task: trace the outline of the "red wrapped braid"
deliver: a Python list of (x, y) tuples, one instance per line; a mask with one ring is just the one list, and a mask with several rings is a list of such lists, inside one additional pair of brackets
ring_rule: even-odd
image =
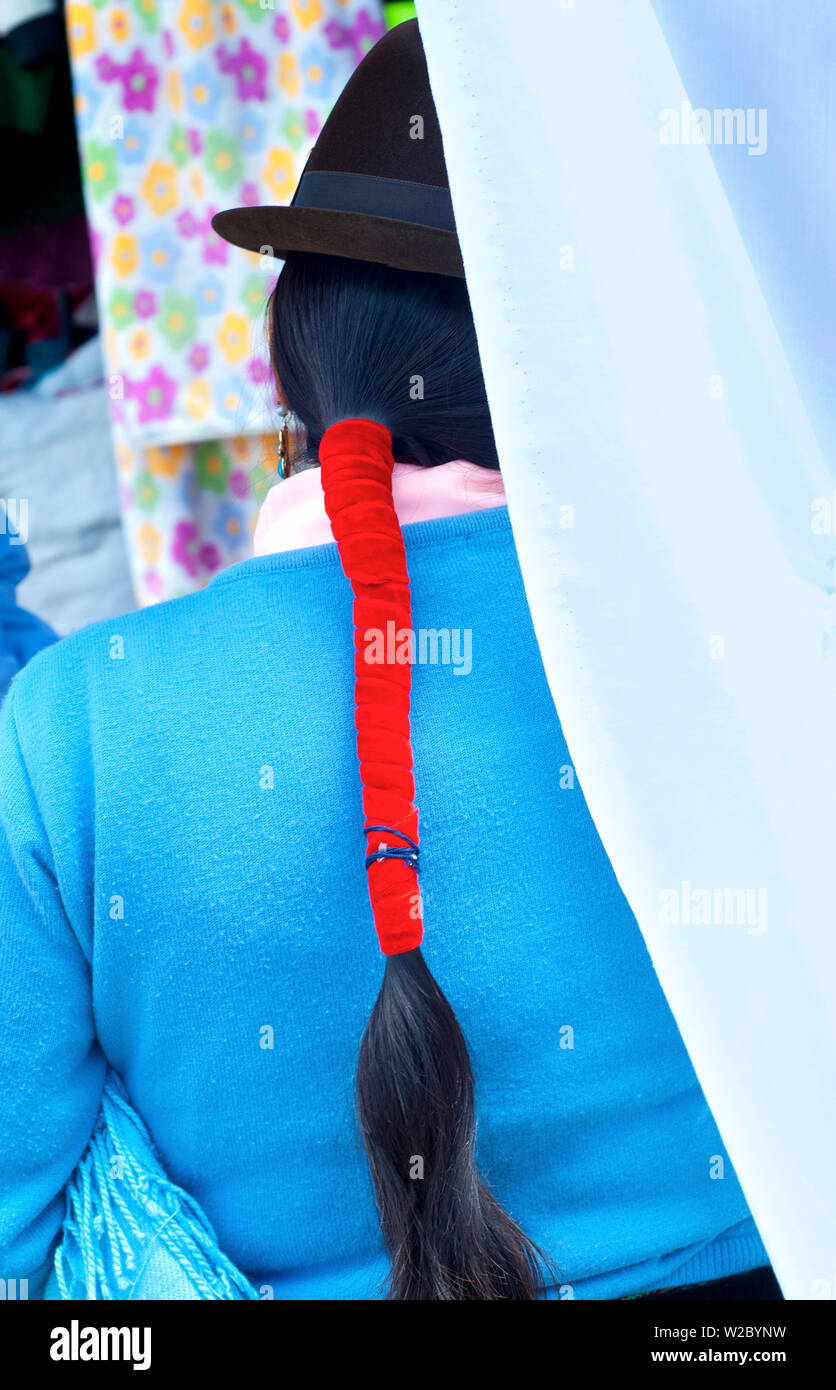
[[(355, 692), (357, 742), (369, 854), (383, 846), (409, 848), (404, 836), (418, 844), (418, 813), (415, 807), (410, 722), (411, 663), (366, 661), (370, 647), (365, 635), (370, 628), (386, 635), (392, 622), (396, 635), (403, 629), (411, 630), (410, 589), (403, 538), (392, 497), (393, 460), (391, 434), (384, 426), (366, 419), (350, 419), (334, 424), (324, 434), (319, 451), (325, 505), (342, 564), (354, 592)], [(401, 859), (385, 858), (368, 866), (369, 892), (381, 950), (387, 956), (414, 950), (422, 940), (421, 908), (415, 867)], [(369, 826), (385, 826), (401, 833), (394, 837)]]

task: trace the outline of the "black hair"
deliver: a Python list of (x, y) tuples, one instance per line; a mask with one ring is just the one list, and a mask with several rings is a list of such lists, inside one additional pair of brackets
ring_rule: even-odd
[(351, 416), (374, 419), (391, 430), (395, 460), (430, 466), (461, 458), (495, 470), (499, 465), (465, 281), (451, 277), (400, 270), (363, 261), (297, 252), (287, 258), (272, 297), (269, 334), (274, 367), (288, 406), (307, 431), (306, 462), (317, 462), (319, 442), (329, 425)]
[[(451, 1007), (418, 949), (387, 957), (382, 985), (360, 1045), (357, 1076), (358, 1120), (373, 1180), (384, 1241), (392, 1262), (388, 1298), (406, 1300), (529, 1300), (539, 1298), (548, 1261), (489, 1192), (475, 1162), (476, 1127), (473, 1074), (466, 1044)], [(313, 461), (326, 428), (344, 418), (369, 417), (391, 430), (395, 460), (431, 466), (462, 457), (490, 469), (499, 467), (465, 282), (334, 257), (295, 254), (288, 257), (271, 300), (269, 331), (272, 360), (282, 398), (307, 432), (307, 462)]]

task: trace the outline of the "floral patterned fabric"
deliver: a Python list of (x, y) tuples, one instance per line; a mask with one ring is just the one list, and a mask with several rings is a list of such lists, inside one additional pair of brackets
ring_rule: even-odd
[(279, 265), (231, 247), (212, 232), (211, 217), (224, 206), (289, 202), (313, 140), (354, 67), (385, 29), (379, 0), (93, 0), (88, 4), (71, 1), (66, 7), (79, 139), (125, 520), (139, 602), (153, 602), (202, 586), (216, 569), (248, 555), (258, 505), (275, 473), (275, 402), (263, 330), (264, 309)]
[(117, 429), (115, 447), (121, 486), (122, 508), (138, 602), (143, 605), (179, 596), (204, 586), (217, 571), (252, 554), (252, 538), (261, 502), (275, 479), (275, 436), (243, 436), (186, 444), (139, 448)]

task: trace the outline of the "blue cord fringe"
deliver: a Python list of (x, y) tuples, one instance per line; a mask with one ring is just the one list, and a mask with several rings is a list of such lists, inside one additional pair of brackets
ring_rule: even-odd
[(197, 1203), (166, 1176), (145, 1125), (130, 1104), (121, 1081), (111, 1070), (106, 1077), (100, 1109), (93, 1135), (66, 1188), (67, 1212), (46, 1296), (69, 1300), (118, 1300), (147, 1299), (254, 1300), (260, 1297), (252, 1284), (221, 1251), (209, 1221)]

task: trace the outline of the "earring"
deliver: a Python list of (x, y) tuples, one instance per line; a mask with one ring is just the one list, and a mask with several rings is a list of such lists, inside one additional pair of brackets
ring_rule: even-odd
[(289, 431), (288, 424), (289, 412), (282, 410), (280, 417), (281, 421), (278, 439), (278, 475), (283, 480), (288, 476), (289, 458)]

